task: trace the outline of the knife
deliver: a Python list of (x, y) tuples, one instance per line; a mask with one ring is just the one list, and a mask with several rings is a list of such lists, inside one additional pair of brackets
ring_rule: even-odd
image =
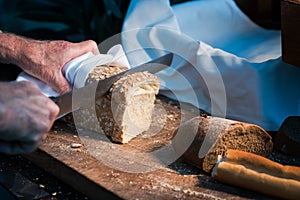
[(95, 104), (95, 99), (99, 99), (108, 92), (112, 85), (116, 81), (123, 76), (129, 75), (134, 73), (139, 72), (147, 71), (153, 74), (158, 72), (170, 66), (174, 54), (170, 53), (149, 62), (142, 64), (139, 66), (129, 69), (118, 74), (105, 79), (93, 82), (93, 83), (78, 89), (74, 89), (71, 91), (61, 95), (57, 97), (49, 97), (60, 107), (60, 111), (56, 119), (58, 119), (68, 114), (81, 108), (85, 108), (91, 105)]

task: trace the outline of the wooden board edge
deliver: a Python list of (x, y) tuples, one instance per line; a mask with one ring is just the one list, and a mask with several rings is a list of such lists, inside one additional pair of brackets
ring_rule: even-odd
[(23, 155), (23, 157), (39, 167), (43, 169), (55, 177), (74, 188), (76, 190), (87, 196), (88, 198), (97, 200), (98, 199), (116, 200), (123, 199), (118, 196), (110, 191), (96, 184), (75, 170), (69, 167), (44, 151), (38, 148), (37, 150), (29, 154)]

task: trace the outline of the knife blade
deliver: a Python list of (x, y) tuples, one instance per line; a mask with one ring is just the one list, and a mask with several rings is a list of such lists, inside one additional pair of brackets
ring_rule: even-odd
[(149, 62), (142, 64), (138, 66), (124, 71), (118, 74), (105, 79), (93, 82), (93, 83), (78, 89), (74, 89), (71, 91), (61, 95), (57, 97), (50, 97), (59, 107), (60, 111), (56, 119), (58, 119), (68, 114), (81, 108), (85, 108), (94, 104), (95, 104), (95, 99), (99, 99), (108, 92), (112, 85), (116, 81), (123, 76), (129, 75), (134, 73), (139, 72), (147, 71), (154, 74), (170, 66), (174, 54), (170, 53)]

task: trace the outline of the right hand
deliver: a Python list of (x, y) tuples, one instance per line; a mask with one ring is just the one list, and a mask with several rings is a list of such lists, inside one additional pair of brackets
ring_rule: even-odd
[(66, 79), (62, 73), (62, 70), (66, 63), (77, 57), (82, 55), (88, 52), (92, 52), (94, 54), (100, 54), (96, 42), (90, 40), (78, 43), (74, 43), (66, 41), (41, 41), (28, 39), (24, 39), (25, 44), (21, 46), (21, 55), (16, 64), (20, 67), (27, 73), (36, 78), (46, 83), (50, 86), (57, 92), (61, 94), (69, 91), (71, 87)]
[(95, 41), (89, 40), (77, 43), (60, 40), (52, 41), (47, 41), (35, 40), (5, 33), (0, 33), (0, 62), (15, 64), (24, 70), (28, 74), (36, 78), (49, 85), (55, 91), (60, 94), (67, 92), (72, 89), (62, 72), (63, 67), (71, 60), (88, 52), (92, 52), (94, 54), (98, 54), (100, 53), (97, 45)]
[(51, 100), (42, 94), (36, 86), (29, 82), (24, 81), (20, 82), (5, 82), (0, 83), (0, 152), (8, 154), (19, 154), (31, 152), (36, 149), (42, 139), (45, 138), (47, 132), (50, 130), (59, 111), (58, 106)]

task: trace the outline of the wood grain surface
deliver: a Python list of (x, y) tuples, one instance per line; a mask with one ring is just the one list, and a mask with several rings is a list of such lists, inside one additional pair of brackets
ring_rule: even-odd
[[(62, 121), (57, 121), (46, 139), (35, 152), (25, 157), (31, 161), (86, 195), (91, 199), (232, 199), (272, 199), (272, 197), (265, 196), (257, 193), (239, 188), (226, 185), (213, 180), (210, 176), (199, 169), (186, 163), (179, 158), (168, 164), (164, 162), (164, 158), (147, 159), (148, 155), (159, 149), (163, 149), (172, 139), (174, 130), (178, 127), (181, 122), (200, 114), (198, 110), (192, 107), (185, 105), (175, 105), (170, 101), (168, 102), (157, 100), (155, 114), (156, 121), (152, 124), (155, 134), (151, 133), (146, 133), (141, 135), (129, 143), (124, 145), (113, 143), (107, 139), (102, 137), (99, 138), (99, 133), (90, 133), (87, 131), (76, 128), (73, 124), (68, 124)], [(275, 151), (270, 158), (284, 164), (300, 165), (300, 160), (295, 158), (291, 159)], [(145, 155), (143, 159), (139, 154)], [(82, 144), (82, 146), (78, 145), (73, 144)]]

